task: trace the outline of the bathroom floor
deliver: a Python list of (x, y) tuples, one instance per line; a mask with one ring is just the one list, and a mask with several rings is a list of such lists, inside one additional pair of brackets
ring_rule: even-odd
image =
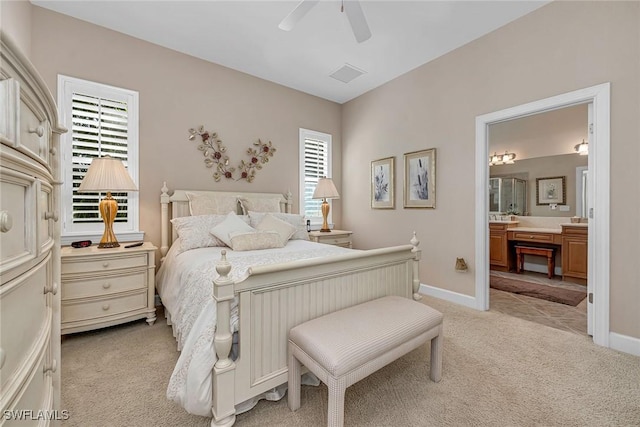
[[(548, 326), (582, 335), (587, 335), (587, 297), (575, 307), (567, 305), (497, 290), (490, 287), (490, 310), (494, 310), (502, 313)], [(519, 274), (495, 271), (490, 271), (491, 275), (538, 283), (550, 286), (556, 286), (576, 290), (585, 290), (586, 286), (554, 279), (548, 279), (545, 273), (526, 272)]]

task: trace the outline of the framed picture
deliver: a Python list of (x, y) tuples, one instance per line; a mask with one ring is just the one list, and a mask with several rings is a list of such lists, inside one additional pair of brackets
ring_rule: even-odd
[(404, 180), (404, 208), (435, 208), (436, 184), (436, 148), (429, 149), (404, 154), (404, 167), (405, 171)]
[(382, 158), (384, 159), (375, 160), (371, 162), (371, 208), (376, 209), (395, 209), (395, 193), (394, 189), (395, 185), (395, 174), (394, 170), (395, 162), (395, 157)]
[(563, 177), (536, 178), (536, 205), (548, 205), (553, 204), (566, 205), (566, 177), (562, 176)]

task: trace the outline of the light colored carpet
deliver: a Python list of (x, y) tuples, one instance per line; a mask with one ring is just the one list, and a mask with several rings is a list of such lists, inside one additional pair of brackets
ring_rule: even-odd
[[(640, 358), (597, 346), (588, 338), (494, 312), (480, 312), (436, 299), (423, 298), (423, 302), (445, 313), (443, 379), (437, 384), (428, 380), (429, 343), (347, 389), (345, 409), (345, 426), (640, 426)], [(63, 337), (62, 349), (62, 409), (67, 409), (71, 416), (64, 426), (208, 426), (209, 419), (190, 415), (164, 397), (168, 379), (178, 356), (170, 328), (161, 317), (151, 328), (143, 321), (106, 329)], [(278, 402), (261, 402), (252, 410), (237, 417), (236, 426), (326, 426), (327, 387), (302, 386), (302, 408), (293, 414), (287, 409), (286, 398)]]

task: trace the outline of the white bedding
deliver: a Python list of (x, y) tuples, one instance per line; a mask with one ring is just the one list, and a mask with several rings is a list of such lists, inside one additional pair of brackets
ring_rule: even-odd
[[(227, 250), (227, 259), (232, 265), (230, 276), (236, 283), (246, 278), (249, 267), (304, 259), (308, 259), (344, 253), (351, 250), (339, 247), (315, 243), (303, 240), (290, 240), (285, 247), (276, 249), (236, 252), (226, 247), (212, 247), (195, 249), (179, 253), (174, 248), (179, 247), (179, 241), (174, 242), (157, 274), (156, 287), (165, 308), (171, 315), (173, 330), (181, 354), (172, 374), (167, 391), (167, 397), (184, 407), (189, 413), (211, 417), (211, 395), (212, 391), (211, 372), (216, 359), (213, 343), (216, 318), (216, 306), (213, 300), (213, 281), (218, 275), (214, 267), (220, 259), (222, 249)], [(237, 297), (232, 304), (231, 321), (232, 333), (238, 330)]]

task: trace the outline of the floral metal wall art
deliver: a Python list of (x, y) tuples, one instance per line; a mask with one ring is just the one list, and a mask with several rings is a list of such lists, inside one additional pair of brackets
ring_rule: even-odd
[(273, 156), (277, 149), (273, 147), (271, 141), (264, 143), (259, 139), (257, 142), (254, 142), (254, 147), (247, 149), (247, 154), (250, 158), (248, 161), (242, 160), (238, 168), (241, 173), (240, 179), (244, 179), (248, 182), (252, 182), (255, 177), (256, 171), (262, 169), (262, 165), (269, 162), (269, 158)]
[(234, 172), (238, 169), (240, 173), (240, 177), (235, 180), (245, 180), (250, 183), (255, 179), (256, 171), (262, 169), (263, 165), (266, 164), (276, 151), (271, 142), (263, 143), (260, 139), (256, 142), (245, 152), (249, 157), (248, 161), (242, 160), (237, 167), (232, 167), (229, 157), (226, 153), (226, 148), (218, 137), (217, 133), (205, 130), (202, 125), (196, 129), (193, 128), (189, 129), (189, 140), (201, 140), (197, 148), (203, 153), (205, 166), (208, 168), (215, 168), (212, 175), (216, 182), (220, 181), (223, 177), (226, 179), (234, 179)]
[(223, 176), (227, 179), (232, 179), (235, 168), (230, 166), (229, 158), (226, 154), (226, 148), (218, 137), (217, 133), (204, 130), (203, 125), (195, 129), (189, 129), (189, 140), (195, 140), (197, 136), (201, 137), (201, 142), (198, 146), (198, 150), (202, 151), (204, 158), (204, 162), (207, 168), (216, 168), (212, 176), (217, 183)]

